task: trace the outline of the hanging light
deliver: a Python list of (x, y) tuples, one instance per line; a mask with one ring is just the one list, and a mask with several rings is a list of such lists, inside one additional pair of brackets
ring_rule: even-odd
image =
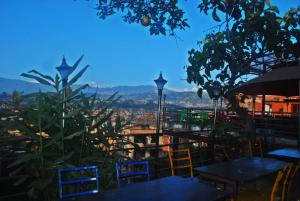
[(162, 73), (160, 73), (159, 77), (155, 80), (153, 81), (156, 83), (159, 95), (163, 94), (162, 93), (163, 88), (164, 86), (167, 82), (168, 81), (164, 79), (162, 75)]
[(68, 76), (74, 71), (74, 68), (68, 65), (66, 61), (65, 57), (63, 57), (61, 65), (55, 68), (60, 72), (58, 73), (60, 73), (63, 85), (63, 87), (66, 86), (68, 80)]
[(214, 85), (212, 90), (214, 98), (214, 99), (218, 99), (221, 94), (221, 90), (220, 87), (219, 87), (215, 85), (215, 87)]

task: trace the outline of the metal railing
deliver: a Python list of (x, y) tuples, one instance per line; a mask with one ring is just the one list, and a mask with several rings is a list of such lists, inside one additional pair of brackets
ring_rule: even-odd
[[(170, 137), (170, 143), (159, 143), (159, 159), (155, 162), (155, 143), (149, 143), (149, 140), (142, 140), (143, 142), (147, 141), (148, 143), (138, 143), (140, 144), (139, 148), (133, 147), (127, 147), (111, 150), (113, 151), (117, 151), (129, 153), (131, 160), (147, 160), (149, 161), (151, 177), (154, 178), (154, 172), (158, 172), (158, 177), (162, 177), (171, 175), (170, 165), (168, 155), (168, 150), (172, 149), (176, 150), (177, 149), (189, 147), (191, 151), (192, 161), (194, 167), (206, 164), (213, 162), (212, 151), (210, 147), (211, 138), (211, 130), (207, 130), (203, 131), (182, 131), (174, 132), (166, 131), (162, 133), (158, 134), (152, 133), (142, 133), (126, 134), (127, 137), (140, 137), (146, 138), (153, 137), (159, 134), (160, 138), (160, 142), (163, 142), (162, 137)], [(148, 152), (148, 154), (145, 153)]]

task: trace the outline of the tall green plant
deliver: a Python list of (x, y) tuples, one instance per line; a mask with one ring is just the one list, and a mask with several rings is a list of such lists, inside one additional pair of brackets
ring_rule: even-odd
[[(19, 185), (26, 181), (29, 181), (29, 189), (28, 193), (31, 198), (42, 200), (55, 200), (57, 196), (57, 169), (63, 167), (87, 165), (99, 165), (103, 171), (109, 172), (108, 176), (101, 175), (101, 180), (106, 181), (103, 185), (109, 184), (112, 178), (113, 167), (112, 164), (121, 157), (116, 150), (116, 148), (122, 148), (128, 143), (119, 133), (127, 123), (120, 118), (113, 116), (113, 112), (110, 108), (118, 99), (117, 94), (112, 95), (111, 97), (104, 101), (99, 100), (95, 94), (88, 96), (81, 91), (89, 85), (83, 85), (76, 88), (70, 89), (73, 85), (84, 73), (88, 69), (88, 65), (72, 78), (66, 87), (69, 89), (65, 101), (63, 98), (63, 91), (65, 88), (61, 87), (61, 81), (58, 75), (52, 77), (42, 74), (35, 70), (22, 74), (22, 76), (34, 79), (40, 83), (51, 86), (55, 92), (40, 92), (23, 96), (22, 101), (27, 102), (18, 109), (17, 118), (5, 130), (18, 130), (23, 134), (20, 136), (16, 136), (9, 138), (13, 141), (17, 141), (24, 150), (24, 152), (18, 154), (15, 160), (8, 166), (11, 170), (11, 175), (20, 175), (19, 179), (14, 185)], [(65, 116), (63, 117), (63, 107), (64, 100), (66, 103)], [(77, 67), (82, 57), (73, 65)], [(64, 117), (65, 123), (63, 128), (62, 122)]]

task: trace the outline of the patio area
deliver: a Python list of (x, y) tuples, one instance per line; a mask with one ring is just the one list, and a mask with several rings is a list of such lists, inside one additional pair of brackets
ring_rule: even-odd
[[(147, 169), (139, 165), (135, 166), (128, 165), (121, 168), (125, 176), (120, 178), (121, 185), (117, 186), (117, 179), (111, 183), (109, 189), (102, 189), (93, 182), (99, 183), (106, 172), (101, 172), (101, 164), (94, 166), (100, 170), (97, 176), (93, 176), (94, 179), (89, 179), (81, 180), (83, 176), (91, 173), (79, 172), (79, 180), (73, 175), (67, 175), (66, 187), (62, 187), (62, 194), (71, 194), (70, 199), (68, 195), (64, 199), (69, 200), (73, 200), (75, 194), (78, 200), (85, 201), (111, 200), (113, 201), (142, 200), (182, 200), (186, 201), (199, 200), (208, 201), (231, 200), (244, 201), (253, 200), (260, 201), (275, 200), (276, 197), (285, 200), (298, 201), (299, 197), (299, 177), (300, 151), (296, 148), (268, 150), (264, 144), (260, 144), (264, 140), (258, 141), (249, 147), (249, 143), (245, 141), (241, 138), (234, 143), (234, 146), (226, 147), (216, 141), (212, 148), (210, 135), (207, 136), (208, 131), (198, 132), (182, 132), (164, 133), (170, 135), (178, 143), (166, 144), (160, 145), (159, 161), (147, 159)], [(178, 151), (186, 149), (187, 147), (189, 151), (189, 155), (181, 155)], [(155, 145), (140, 148), (144, 151), (154, 149)], [(170, 158), (170, 152), (174, 152), (174, 157)], [(6, 200), (14, 200), (14, 198), (8, 196)], [(137, 158), (136, 161), (145, 161), (145, 159)], [(136, 157), (142, 156), (135, 153)], [(142, 150), (134, 150), (137, 153)], [(166, 151), (165, 147), (168, 147), (168, 151)], [(175, 159), (172, 164), (170, 162)]]
[(40, 0), (18, 1), (0, 1), (1, 46), (0, 51), (3, 56), (0, 61), (0, 201), (194, 201), (300, 201), (300, 11), (299, 0), (280, 1), (262, 0), (201, 0), (197, 1), (159, 0), (88, 0), (82, 1)]

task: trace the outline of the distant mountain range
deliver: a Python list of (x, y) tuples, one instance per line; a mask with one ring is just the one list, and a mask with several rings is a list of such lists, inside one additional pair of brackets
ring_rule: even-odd
[[(136, 86), (126, 86), (104, 87), (89, 87), (83, 92), (88, 93), (97, 93), (101, 97), (107, 97), (111, 95), (116, 92), (122, 97), (120, 102), (128, 103), (128, 101), (137, 104), (145, 104), (157, 101), (157, 90), (155, 86), (143, 85)], [(190, 91), (176, 91), (169, 89), (164, 89), (164, 94), (166, 94), (166, 103), (179, 106), (186, 107), (206, 107), (211, 106), (212, 103), (207, 94), (205, 92), (201, 100), (197, 95), (196, 92)], [(0, 77), (0, 93), (6, 92), (8, 94), (12, 94), (13, 91), (16, 90), (20, 92), (24, 92), (25, 94), (30, 93), (38, 92), (39, 90), (44, 91), (52, 91), (51, 87), (43, 85), (38, 83), (25, 81), (16, 79), (9, 79)]]

